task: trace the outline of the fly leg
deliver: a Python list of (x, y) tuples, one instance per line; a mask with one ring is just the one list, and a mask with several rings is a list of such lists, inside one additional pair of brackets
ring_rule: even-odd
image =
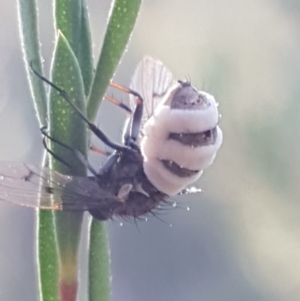
[(111, 148), (120, 152), (127, 152), (132, 150), (127, 146), (119, 144), (113, 141), (104, 134), (97, 126), (90, 122), (80, 110), (73, 104), (68, 95), (65, 91), (53, 83), (43, 76), (38, 73), (33, 67), (31, 63), (31, 70), (43, 81), (49, 85), (56, 90), (59, 94), (74, 110), (82, 119), (87, 125), (92, 132), (104, 143)]
[(111, 170), (118, 160), (120, 156), (121, 155), (117, 152), (115, 152), (109, 156), (102, 167), (101, 167), (99, 171), (98, 176), (102, 176), (104, 175)]
[(136, 148), (137, 147), (136, 142), (140, 131), (141, 123), (143, 112), (143, 99), (140, 94), (133, 90), (129, 88), (123, 86), (113, 82), (109, 84), (111, 85), (110, 86), (115, 88), (126, 93), (130, 94), (134, 96), (136, 100), (136, 106), (134, 110), (131, 118), (129, 122), (126, 127), (126, 129), (124, 133), (124, 137), (125, 145), (126, 145), (132, 148)]
[[(128, 146), (129, 145), (128, 141), (130, 140), (130, 130), (132, 122), (132, 110), (130, 109), (125, 105), (114, 98), (106, 94), (104, 97), (111, 102), (116, 105), (126, 110), (128, 114), (128, 117), (124, 128), (125, 128), (124, 132), (123, 133), (123, 138), (124, 144)], [(111, 86), (115, 85), (113, 84), (115, 83), (110, 83)], [(121, 88), (128, 89), (124, 87), (123, 87)], [(119, 84), (118, 87), (120, 87)], [(124, 91), (123, 89), (122, 91)]]
[[(66, 166), (70, 169), (72, 170), (72, 166), (71, 166), (64, 160), (55, 154), (48, 146), (46, 141), (46, 137), (43, 137), (43, 145), (47, 152), (58, 161), (65, 165)], [(44, 130), (42, 129), (47, 127), (46, 126), (41, 128), (41, 132)]]
[(72, 169), (72, 166), (71, 166), (64, 160), (56, 155), (48, 146), (46, 142), (45, 138), (47, 138), (53, 142), (67, 149), (72, 152), (77, 159), (95, 176), (98, 176), (96, 171), (95, 170), (90, 164), (87, 159), (83, 156), (81, 152), (75, 149), (74, 149), (62, 142), (57, 140), (49, 135), (46, 131), (46, 126), (44, 126), (40, 129), (43, 136), (44, 136), (43, 143), (46, 150), (56, 159), (71, 169)]
[(118, 106), (123, 109), (130, 115), (132, 114), (132, 111), (128, 106), (121, 102), (117, 100), (113, 97), (109, 96), (110, 95), (105, 94), (105, 99)]
[(112, 153), (108, 151), (102, 149), (94, 146), (92, 144), (89, 149), (90, 149), (90, 150), (103, 155), (106, 156), (110, 156)]

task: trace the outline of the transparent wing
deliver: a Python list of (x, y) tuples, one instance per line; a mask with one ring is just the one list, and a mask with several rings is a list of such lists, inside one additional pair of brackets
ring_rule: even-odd
[(100, 203), (104, 204), (117, 198), (99, 187), (97, 183), (91, 179), (86, 177), (76, 177), (64, 175), (46, 168), (41, 168), (23, 163), (9, 162), (0, 162), (0, 201), (3, 201), (26, 207), (57, 210), (67, 209), (66, 210), (82, 211), (94, 208), (99, 208)]
[[(143, 97), (144, 101), (144, 108), (141, 128), (143, 128), (143, 124), (152, 116), (154, 111), (156, 107), (160, 101), (172, 84), (174, 80), (172, 73), (165, 66), (162, 62), (146, 55), (138, 65), (133, 75), (130, 87), (133, 90), (137, 92)], [(130, 96), (130, 105), (133, 110), (135, 107), (135, 98), (132, 96)]]

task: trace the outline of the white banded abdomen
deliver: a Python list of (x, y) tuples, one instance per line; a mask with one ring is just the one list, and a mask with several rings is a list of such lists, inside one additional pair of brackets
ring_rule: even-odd
[[(208, 94), (211, 98), (210, 101), (210, 106), (202, 110), (188, 110), (172, 109), (167, 105), (161, 105), (157, 107), (154, 114), (144, 125), (144, 135), (141, 141), (141, 149), (144, 159), (144, 172), (151, 183), (160, 191), (169, 195), (176, 195), (188, 185), (196, 181), (202, 175), (202, 170), (211, 165), (222, 142), (222, 130), (217, 126), (218, 120), (218, 115), (217, 104), (212, 96)], [(192, 147), (189, 145), (185, 145), (175, 140), (169, 138), (170, 133), (196, 133), (203, 132), (217, 127), (215, 144), (196, 147)], [(175, 162), (179, 167), (188, 169), (194, 171), (198, 170), (199, 172), (188, 177), (181, 177), (170, 171), (162, 164), (161, 160), (166, 160)]]

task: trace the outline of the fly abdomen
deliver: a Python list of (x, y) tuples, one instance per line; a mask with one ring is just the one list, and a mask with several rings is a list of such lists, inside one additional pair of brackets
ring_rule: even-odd
[(216, 140), (217, 136), (217, 129), (216, 127), (214, 128), (203, 132), (197, 133), (170, 133), (168, 139), (177, 141), (181, 143), (182, 144), (192, 147), (196, 147), (210, 145), (214, 144)]
[[(216, 138), (215, 142), (207, 145), (200, 145), (196, 147), (192, 145), (181, 143), (183, 142), (173, 139), (168, 139), (164, 141), (159, 149), (152, 155), (159, 159), (168, 160), (175, 162), (180, 166), (192, 170), (201, 170), (206, 168), (211, 165), (214, 159), (222, 141), (222, 132), (219, 127), (216, 127)], [(195, 142), (190, 142), (192, 144)]]
[(201, 171), (197, 170), (192, 170), (182, 167), (179, 166), (176, 162), (168, 160), (161, 160), (161, 161), (165, 168), (169, 170), (172, 173), (181, 178), (188, 178), (192, 176), (196, 175)]
[(145, 123), (144, 130), (144, 136), (141, 142), (141, 150), (145, 159), (144, 166), (144, 170), (151, 183), (161, 191), (169, 195), (176, 195), (188, 185), (192, 183), (200, 177), (203, 169), (211, 165), (222, 142), (222, 130), (217, 126), (219, 117), (217, 108), (217, 104), (213, 96), (205, 92), (198, 91), (189, 83), (179, 82), (170, 88), (150, 119)]

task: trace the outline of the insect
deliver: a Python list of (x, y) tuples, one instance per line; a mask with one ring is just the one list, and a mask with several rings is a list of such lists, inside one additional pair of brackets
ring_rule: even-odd
[(89, 177), (81, 177), (64, 175), (47, 168), (40, 168), (22, 163), (0, 162), (0, 199), (20, 205), (36, 208), (58, 210), (76, 210), (81, 211), (88, 210), (92, 216), (101, 221), (109, 219), (115, 216), (137, 218), (148, 213), (153, 213), (160, 203), (167, 203), (169, 197), (178, 194), (200, 177), (204, 169), (212, 163), (222, 142), (222, 132), (218, 125), (219, 115), (216, 102), (213, 96), (203, 91), (199, 91), (188, 82), (175, 80), (171, 72), (158, 60), (147, 56), (139, 64), (136, 69), (129, 89), (113, 84), (112, 85), (130, 94), (130, 104), (132, 112), (125, 125), (123, 135), (123, 144), (119, 144), (111, 140), (98, 128), (87, 120), (85, 116), (71, 103), (66, 92), (33, 70), (37, 76), (56, 90), (64, 100), (68, 102), (87, 124), (89, 128), (99, 139), (113, 150), (112, 154), (107, 158), (99, 172), (95, 171), (83, 158), (79, 152), (50, 137), (43, 128), (42, 133), (48, 138), (73, 152), (77, 157), (90, 171), (93, 175)]

